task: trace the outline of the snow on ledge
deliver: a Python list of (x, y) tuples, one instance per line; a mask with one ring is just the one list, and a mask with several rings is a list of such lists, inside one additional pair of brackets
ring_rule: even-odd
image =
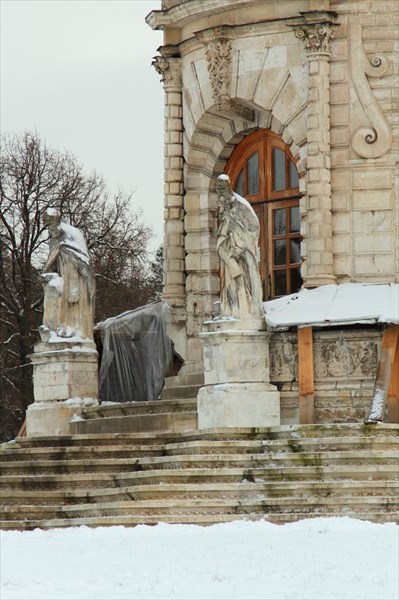
[(312, 289), (303, 289), (296, 293), (263, 303), (267, 328), (274, 330), (286, 329), (292, 326), (323, 326), (346, 325), (360, 323), (364, 324), (375, 323), (399, 323), (399, 284), (349, 284), (327, 285)]

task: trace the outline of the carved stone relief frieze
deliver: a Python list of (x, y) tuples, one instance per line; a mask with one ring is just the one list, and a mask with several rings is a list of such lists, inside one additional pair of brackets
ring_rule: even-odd
[(381, 77), (387, 72), (389, 65), (389, 59), (383, 54), (374, 54), (369, 61), (362, 43), (362, 29), (360, 23), (353, 17), (349, 31), (349, 50), (351, 74), (351, 81), (358, 100), (368, 123), (358, 128), (352, 135), (351, 144), (356, 153), (363, 158), (377, 158), (388, 152), (392, 143), (392, 133), (391, 128), (372, 91), (367, 77)]

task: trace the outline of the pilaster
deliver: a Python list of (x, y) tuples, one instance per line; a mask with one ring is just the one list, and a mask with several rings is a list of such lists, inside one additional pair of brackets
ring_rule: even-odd
[[(178, 329), (182, 328), (185, 321), (185, 276), (184, 223), (183, 142), (182, 97), (182, 82), (181, 59), (175, 46), (164, 46), (159, 49), (160, 55), (154, 57), (152, 64), (161, 77), (164, 86), (165, 98), (164, 152), (165, 159), (164, 166), (164, 279), (163, 298), (172, 307), (172, 322)], [(174, 336), (171, 332), (179, 353), (185, 356), (184, 343), (185, 336), (180, 336), (176, 331)]]
[(329, 76), (330, 42), (333, 32), (335, 13), (319, 12), (312, 11), (311, 13), (303, 13), (302, 19), (295, 24), (295, 36), (304, 41), (307, 52), (309, 75), (309, 87), (307, 129), (308, 152), (307, 163), (307, 197), (305, 203), (305, 209), (307, 213), (307, 230), (306, 245), (307, 251), (306, 264), (305, 287), (315, 287), (336, 282), (333, 266), (332, 231), (330, 160), (330, 87)]
[(161, 77), (164, 86), (165, 96), (165, 107), (164, 148), (165, 161), (164, 168), (164, 206), (165, 210), (164, 241), (164, 288), (163, 297), (173, 306), (183, 306), (185, 296), (184, 249), (184, 239), (183, 164), (183, 141), (181, 60), (179, 56), (173, 55), (175, 51), (174, 47), (165, 46), (160, 48), (161, 55), (154, 57), (152, 64)]

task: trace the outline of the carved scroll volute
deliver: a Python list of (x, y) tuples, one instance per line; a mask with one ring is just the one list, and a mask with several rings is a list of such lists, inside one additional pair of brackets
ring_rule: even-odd
[(320, 23), (322, 24), (308, 25), (303, 25), (295, 30), (295, 36), (304, 41), (306, 48), (309, 54), (320, 53), (329, 54), (330, 50), (330, 40), (334, 37), (332, 27), (326, 23)]
[(366, 76), (371, 77), (381, 77), (386, 73), (389, 65), (389, 59), (383, 54), (374, 54), (370, 61), (365, 53), (362, 42), (362, 30), (359, 22), (351, 23), (349, 36), (351, 73), (353, 85), (359, 101), (370, 124), (357, 129), (352, 136), (351, 145), (357, 154), (365, 158), (377, 158), (388, 152), (392, 143), (392, 132), (389, 124), (372, 92)]
[(153, 57), (152, 65), (161, 77), (161, 82), (163, 82), (165, 86), (173, 86), (180, 87), (182, 82), (181, 66), (181, 62), (180, 58), (176, 57), (165, 57), (161, 55)]

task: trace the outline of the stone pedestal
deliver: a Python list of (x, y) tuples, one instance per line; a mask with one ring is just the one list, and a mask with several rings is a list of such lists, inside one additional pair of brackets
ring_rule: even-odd
[(203, 341), (204, 369), (205, 385), (198, 391), (198, 429), (225, 427), (262, 427), (280, 425), (280, 395), (276, 387), (269, 383), (269, 340), (270, 334), (264, 331), (262, 320), (243, 321), (232, 319), (216, 319), (203, 324), (204, 330), (200, 335)]
[(33, 365), (34, 403), (29, 406), (26, 417), (27, 433), (28, 437), (39, 436), (64, 435), (69, 433), (69, 423), (71, 418), (80, 416), (82, 407), (98, 403), (98, 354), (94, 343), (88, 340), (84, 342), (64, 341), (38, 343), (34, 348), (34, 353), (29, 357)]

